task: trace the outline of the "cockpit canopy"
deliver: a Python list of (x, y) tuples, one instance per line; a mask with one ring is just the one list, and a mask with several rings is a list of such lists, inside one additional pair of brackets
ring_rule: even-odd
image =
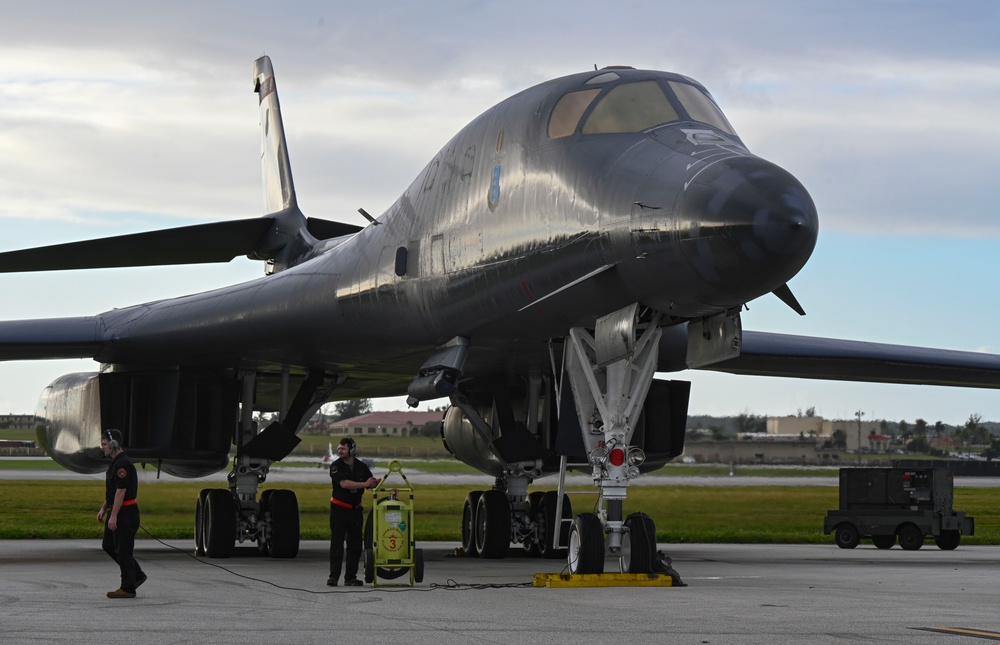
[(568, 92), (556, 102), (549, 120), (548, 137), (554, 139), (571, 136), (578, 131), (584, 135), (641, 132), (656, 126), (678, 121), (688, 120), (703, 123), (735, 136), (735, 132), (723, 113), (708, 94), (698, 86), (684, 81), (664, 78), (619, 82), (622, 78), (617, 72), (607, 71), (590, 79), (585, 83), (596, 87)]

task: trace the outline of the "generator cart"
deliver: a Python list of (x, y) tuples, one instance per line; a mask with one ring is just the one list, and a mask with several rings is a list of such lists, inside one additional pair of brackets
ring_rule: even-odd
[[(415, 548), (413, 503), (413, 491), (397, 459), (389, 462), (389, 471), (373, 490), (373, 501), (372, 510), (366, 521), (364, 533), (364, 572), (365, 582), (370, 583), (375, 587), (379, 586), (379, 577), (386, 580), (397, 579), (409, 573), (408, 586), (422, 582), (424, 565), (422, 550)], [(394, 472), (403, 479), (403, 485), (390, 488), (386, 483)], [(387, 586), (404, 586), (399, 584)]]
[(944, 550), (956, 549), (963, 535), (974, 535), (974, 518), (965, 516), (964, 512), (953, 510), (953, 475), (943, 468), (841, 468), (840, 473), (840, 509), (828, 511), (824, 524), (824, 534), (833, 533), (836, 544), (843, 549), (854, 549), (862, 538), (870, 538), (878, 549), (890, 549), (897, 541), (904, 550), (920, 549), (926, 536), (933, 536), (938, 547)]

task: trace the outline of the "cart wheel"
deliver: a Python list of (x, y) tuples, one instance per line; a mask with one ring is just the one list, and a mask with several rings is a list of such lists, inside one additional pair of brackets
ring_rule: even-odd
[(837, 546), (843, 549), (854, 549), (860, 542), (860, 535), (858, 530), (852, 523), (842, 523), (835, 528), (834, 535)]
[(954, 530), (942, 531), (941, 535), (935, 538), (936, 545), (942, 550), (954, 550), (959, 546), (961, 539), (961, 532)]
[(922, 547), (924, 540), (924, 535), (918, 527), (913, 524), (904, 524), (898, 528), (897, 533), (900, 546), (905, 550), (917, 550)]
[(875, 547), (879, 549), (891, 549), (894, 545), (896, 541), (896, 535), (872, 535), (872, 541)]
[(364, 557), (364, 578), (365, 582), (371, 584), (374, 580), (375, 575), (374, 554), (372, 548), (368, 548), (363, 551)]
[(423, 582), (424, 572), (424, 563), (422, 549), (414, 549), (414, 582), (419, 583)]

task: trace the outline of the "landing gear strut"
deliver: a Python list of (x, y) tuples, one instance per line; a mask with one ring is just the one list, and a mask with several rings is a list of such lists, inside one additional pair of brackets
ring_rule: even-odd
[(630, 482), (640, 475), (639, 467), (646, 458), (640, 447), (630, 445), (634, 427), (642, 410), (656, 367), (657, 350), (661, 332), (658, 313), (648, 312), (640, 325), (639, 304), (633, 304), (598, 320), (593, 334), (582, 328), (571, 328), (565, 351), (564, 368), (569, 379), (595, 484), (600, 488), (598, 513), (578, 515), (573, 522), (569, 538), (568, 564), (572, 574), (603, 573), (605, 555), (618, 556), (622, 572), (649, 572), (655, 556), (655, 527), (649, 516), (634, 514), (623, 520), (622, 508)]
[[(214, 558), (225, 558), (231, 555), (237, 542), (242, 543), (248, 540), (256, 543), (258, 552), (277, 558), (294, 558), (299, 550), (300, 527), (298, 502), (294, 491), (280, 489), (263, 491), (257, 501), (258, 488), (266, 479), (270, 464), (285, 457), (301, 441), (293, 434), (305, 415), (317, 407), (315, 398), (324, 380), (324, 374), (311, 372), (304, 379), (291, 406), (282, 416), (282, 422), (273, 423), (258, 434), (252, 416), (257, 373), (245, 372), (240, 375), (243, 387), (240, 423), (236, 438), (237, 452), (232, 471), (228, 474), (228, 489), (205, 489), (200, 492), (195, 508), (195, 554)], [(282, 400), (288, 385), (288, 374), (282, 374)], [(319, 402), (326, 400), (333, 386), (320, 393)]]

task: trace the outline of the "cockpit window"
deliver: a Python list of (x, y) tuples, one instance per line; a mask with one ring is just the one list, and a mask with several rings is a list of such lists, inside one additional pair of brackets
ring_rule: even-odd
[(582, 115), (599, 93), (601, 89), (591, 89), (582, 91), (572, 92), (561, 97), (554, 108), (549, 122), (548, 133), (549, 138), (552, 139), (569, 136), (573, 134)]
[[(659, 125), (688, 119), (709, 125), (735, 136), (735, 131), (714, 101), (706, 92), (695, 85), (680, 81), (667, 81), (669, 91), (656, 80), (649, 80), (613, 85), (604, 90), (598, 88), (569, 92), (558, 100), (549, 119), (548, 138), (553, 139), (571, 136), (576, 132), (581, 120), (585, 117), (581, 130), (583, 135), (642, 132)], [(618, 75), (612, 72), (593, 77), (587, 84), (615, 82)]]
[(645, 81), (619, 85), (610, 91), (593, 110), (583, 127), (582, 134), (600, 134), (634, 132), (639, 132), (656, 125), (678, 120), (679, 116), (656, 81)]
[(676, 95), (682, 106), (692, 120), (713, 126), (727, 133), (735, 135), (733, 128), (715, 102), (695, 86), (685, 83), (669, 81), (669, 85)]

